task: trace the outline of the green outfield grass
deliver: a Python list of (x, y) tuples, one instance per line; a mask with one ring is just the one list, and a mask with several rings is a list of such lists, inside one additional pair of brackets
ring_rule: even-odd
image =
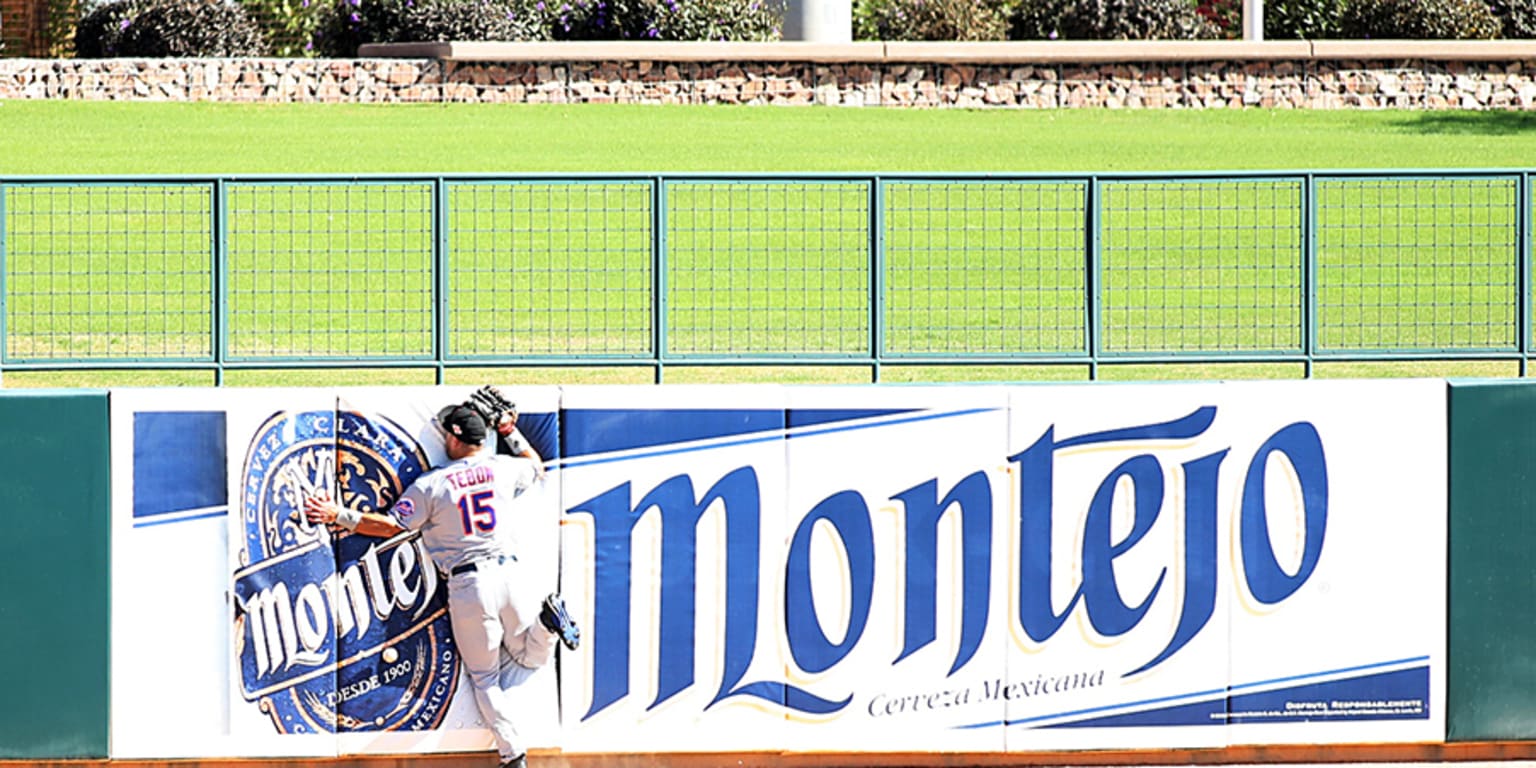
[(241, 105), (40, 101), (9, 101), (0, 106), (0, 174), (163, 174), (601, 171), (930, 171), (949, 172), (1524, 167), (1536, 153), (1536, 115), (1521, 112), (1080, 110), (1010, 111), (584, 105)]
[[(902, 111), (881, 109), (558, 106), (294, 106), (9, 102), (0, 105), (0, 176), (154, 175), (774, 172), (930, 173), (1519, 168), (1536, 148), (1536, 119), (1517, 113), (1189, 111)], [(283, 359), (339, 358), (335, 372), (230, 371), (228, 384), (431, 383), (431, 367), (362, 371), (342, 368), (348, 355), (430, 355), (430, 186), (420, 183), (267, 184), (235, 181), (227, 194), (226, 336), (231, 355)], [(210, 216), (205, 186), (115, 183), (13, 187), (6, 258), (8, 354), (13, 358), (164, 358), (207, 355)], [(650, 344), (650, 200), (646, 184), (451, 184), (449, 351), (455, 355), (545, 354), (645, 356)], [(867, 193), (862, 185), (752, 183), (675, 185), (667, 194), (668, 350), (709, 356), (858, 354), (868, 342)], [(1106, 186), (1099, 205), (1104, 351), (1259, 352), (1294, 349), (1301, 320), (1297, 182), (1247, 179), (1172, 184), (1134, 181)], [(899, 184), (885, 193), (885, 350), (918, 355), (1068, 353), (1081, 346), (1083, 187), (1052, 183)], [(1319, 184), (1319, 339), (1327, 349), (1505, 348), (1514, 342), (1513, 185), (1507, 180)], [(1087, 365), (957, 367), (889, 364), (883, 381), (1085, 379)], [(667, 381), (864, 381), (867, 367), (733, 367), (669, 368)], [(1101, 379), (1290, 378), (1303, 374), (1298, 364), (1100, 366)], [(209, 383), (207, 372), (9, 372), (5, 387)], [(1514, 375), (1514, 363), (1319, 363), (1317, 376)], [(524, 368), (506, 374), (522, 381), (650, 381), (648, 367)], [(490, 371), (449, 371), (449, 381), (474, 381)]]

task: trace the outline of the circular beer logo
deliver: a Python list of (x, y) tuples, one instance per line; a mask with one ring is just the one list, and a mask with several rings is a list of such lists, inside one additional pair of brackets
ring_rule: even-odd
[(303, 516), (304, 499), (313, 496), (333, 498), (349, 508), (364, 512), (386, 511), (406, 486), (429, 467), (426, 455), (408, 432), (384, 417), (341, 411), (282, 412), (272, 415), (253, 435), (242, 469), (239, 505), (243, 542), (238, 570), (233, 574), (235, 601), (234, 641), (245, 699), (260, 707), (280, 733), (409, 730), (437, 728), (456, 689), (458, 659), (447, 610), (446, 587), (414, 532), (384, 540), (310, 524)]

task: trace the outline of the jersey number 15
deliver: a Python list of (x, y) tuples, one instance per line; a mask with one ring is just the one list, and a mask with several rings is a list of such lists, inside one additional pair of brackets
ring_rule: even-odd
[(496, 522), (494, 507), (491, 502), (494, 497), (494, 491), (485, 490), (458, 497), (457, 505), (461, 513), (461, 522), (465, 535), (484, 534), (494, 530)]

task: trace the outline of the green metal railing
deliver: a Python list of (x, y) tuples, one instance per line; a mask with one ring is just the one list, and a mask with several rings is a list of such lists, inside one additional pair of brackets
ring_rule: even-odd
[(0, 177), (0, 371), (134, 368), (211, 370), (220, 384), (226, 370), (314, 367), (433, 367), (523, 366), (648, 366), (659, 382), (669, 366), (851, 365), (868, 367), (875, 381), (887, 365), (1083, 365), (1094, 379), (1103, 363), (1298, 362), (1309, 377), (1317, 360), (1499, 360), (1516, 362), (1523, 376), (1531, 354), (1530, 171), (1502, 171), (951, 175), (630, 175), (58, 178)]

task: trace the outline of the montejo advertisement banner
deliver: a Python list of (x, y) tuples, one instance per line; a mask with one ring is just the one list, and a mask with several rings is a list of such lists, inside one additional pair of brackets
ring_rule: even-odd
[[(1446, 467), (1445, 382), (1407, 380), (997, 386), (503, 386), (525, 413), (519, 425), (549, 463), (549, 477), (524, 502), (516, 549), (536, 562), (537, 591), (559, 588), (583, 631), (583, 643), (515, 692), (534, 747), (572, 752), (803, 751), (1018, 751), (1304, 743), (1432, 742), (1444, 739)], [(445, 461), (431, 415), (473, 387), (355, 389), (113, 391), (114, 468), (114, 757), (264, 756), (488, 750), (490, 743), (461, 674), (439, 594), (443, 580), (416, 542), (333, 535), (293, 518), (295, 499), (328, 492), (367, 512), (384, 508), (411, 479)]]

